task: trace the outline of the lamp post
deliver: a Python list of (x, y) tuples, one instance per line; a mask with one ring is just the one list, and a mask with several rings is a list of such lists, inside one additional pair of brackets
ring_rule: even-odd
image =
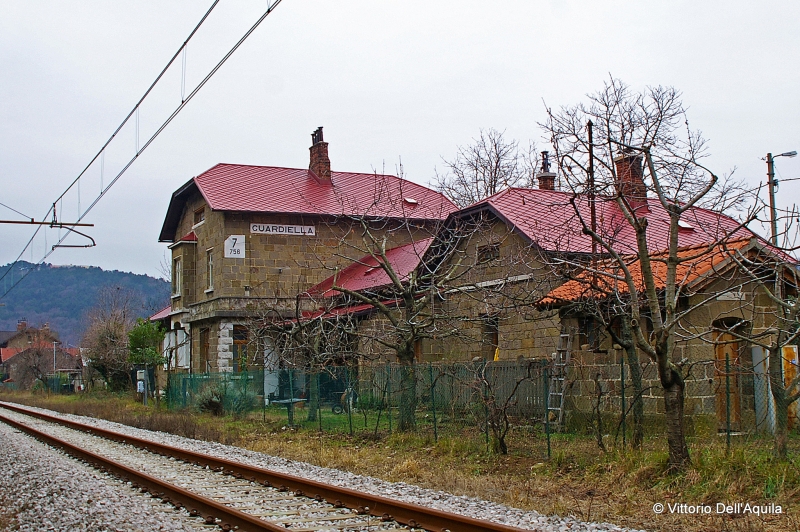
[(55, 378), (56, 370), (56, 345), (60, 342), (54, 341), (53, 342), (53, 375)]
[(772, 153), (767, 153), (766, 159), (768, 167), (768, 189), (770, 208), (771, 240), (773, 245), (777, 247), (778, 245), (777, 220), (777, 214), (775, 202), (775, 195), (777, 182), (774, 178), (774, 158), (781, 157), (794, 157), (797, 155), (797, 151), (790, 151), (773, 156)]

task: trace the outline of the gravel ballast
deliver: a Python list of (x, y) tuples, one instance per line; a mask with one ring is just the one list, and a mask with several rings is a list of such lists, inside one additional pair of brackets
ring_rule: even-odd
[(0, 425), (0, 440), (2, 447), (0, 454), (0, 490), (6, 522), (5, 530), (36, 531), (48, 530), (59, 531), (187, 531), (197, 530), (187, 515), (182, 515), (169, 506), (153, 502), (150, 498), (141, 495), (122, 482), (81, 463), (1, 422)]
[[(0, 459), (4, 471), (14, 470), (14, 475), (4, 475), (0, 489), (6, 497), (12, 496), (11, 504), (22, 509), (17, 519), (20, 530), (189, 530), (191, 525), (169, 506), (163, 505), (164, 522), (153, 516), (154, 510), (148, 499), (139, 495), (121, 482), (112, 479), (37, 442), (0, 423), (0, 439), (4, 448), (15, 448), (14, 455), (7, 453)], [(545, 516), (533, 511), (525, 511), (478, 499), (425, 489), (405, 483), (394, 483), (263, 454), (217, 443), (194, 440), (169, 434), (139, 429), (107, 421), (32, 408), (56, 416), (176, 447), (366, 492), (385, 496), (453, 513), (491, 520), (524, 529), (551, 532), (576, 531), (626, 531), (633, 530), (606, 523), (585, 523), (573, 517)], [(65, 523), (76, 522), (63, 527), (49, 524), (59, 518)], [(92, 519), (87, 529), (78, 519)], [(82, 512), (82, 508), (96, 508), (95, 513)], [(147, 519), (148, 526), (141, 526), (142, 519)], [(24, 490), (14, 486), (26, 485)], [(125, 509), (130, 504), (130, 513)], [(161, 528), (153, 527), (156, 522)]]

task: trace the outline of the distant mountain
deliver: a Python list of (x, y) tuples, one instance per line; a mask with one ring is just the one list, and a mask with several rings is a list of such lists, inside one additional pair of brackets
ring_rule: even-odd
[(86, 324), (87, 313), (95, 305), (99, 291), (106, 287), (118, 287), (135, 293), (140, 316), (145, 317), (166, 306), (169, 302), (170, 287), (168, 282), (145, 275), (116, 271), (106, 271), (98, 267), (84, 266), (58, 266), (47, 264), (37, 265), (21, 261), (12, 266), (10, 264), (0, 267), (0, 294), (4, 293), (27, 273), (27, 277), (0, 301), (0, 330), (15, 330), (18, 320), (25, 318), (28, 324), (37, 327), (48, 322), (51, 329), (58, 333), (62, 342), (78, 346)]

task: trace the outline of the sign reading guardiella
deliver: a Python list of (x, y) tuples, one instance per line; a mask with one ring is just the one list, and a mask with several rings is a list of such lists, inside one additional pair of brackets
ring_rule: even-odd
[(286, 235), (309, 236), (316, 236), (315, 226), (282, 225), (270, 224), (251, 223), (250, 226), (252, 234), (265, 234)]

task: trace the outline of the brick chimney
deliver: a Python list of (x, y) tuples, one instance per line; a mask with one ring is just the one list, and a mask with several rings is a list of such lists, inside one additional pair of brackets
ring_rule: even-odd
[(26, 318), (23, 318), (17, 321), (17, 331), (23, 331), (28, 328), (27, 327), (27, 322)]
[(555, 182), (556, 174), (550, 171), (551, 164), (549, 158), (549, 151), (546, 151), (541, 152), (542, 160), (542, 164), (541, 171), (535, 176), (538, 183), (539, 189), (548, 190), (555, 190)]
[(618, 192), (630, 202), (642, 203), (646, 204), (647, 190), (643, 178), (643, 167), (642, 162), (643, 158), (641, 154), (623, 151), (618, 157), (614, 159), (617, 177), (616, 187)]
[(316, 177), (325, 182), (331, 182), (331, 176), (330, 161), (328, 155), (328, 143), (323, 141), (323, 129), (320, 125), (312, 135), (312, 146), (309, 148), (310, 152), (310, 160), (309, 169)]

